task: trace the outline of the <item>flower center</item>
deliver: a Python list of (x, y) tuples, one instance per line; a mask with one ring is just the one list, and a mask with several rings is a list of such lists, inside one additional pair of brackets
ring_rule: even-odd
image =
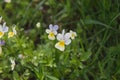
[(74, 37), (75, 37), (75, 34), (73, 32), (71, 36)]
[(51, 31), (49, 35), (51, 36), (49, 37), (54, 37), (54, 33), (52, 32)]
[(14, 35), (14, 33), (13, 32), (9, 32), (8, 35), (8, 37), (13, 37)]
[(1, 38), (4, 34), (4, 33), (0, 31), (0, 36)]
[(59, 43), (60, 46), (64, 46), (65, 44), (65, 43), (62, 39)]

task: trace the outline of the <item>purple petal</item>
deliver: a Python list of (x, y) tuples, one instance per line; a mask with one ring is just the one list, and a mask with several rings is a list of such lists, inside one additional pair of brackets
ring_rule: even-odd
[(3, 31), (6, 32), (7, 32), (9, 28), (6, 26), (4, 28), (3, 26)]
[(1, 46), (5, 44), (5, 41), (1, 41), (0, 39), (0, 44)]
[(54, 25), (53, 30), (57, 30), (56, 31), (58, 30), (58, 25)]
[(71, 43), (71, 39), (66, 39), (65, 42), (66, 45), (69, 45)]
[(53, 25), (51, 23), (49, 26), (50, 31), (51, 30), (53, 30)]
[(66, 33), (65, 36), (66, 39), (69, 39), (71, 35), (70, 33)]

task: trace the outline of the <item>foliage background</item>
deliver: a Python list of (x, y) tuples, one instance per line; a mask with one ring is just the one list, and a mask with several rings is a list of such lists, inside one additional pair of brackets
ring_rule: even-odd
[[(2, 45), (3, 52), (0, 58), (0, 80), (119, 80), (120, 78), (120, 0), (14, 0), (10, 3), (6, 3), (2, 0), (0, 0), (0, 14), (4, 19), (10, 27), (10, 25), (15, 24), (18, 26), (18, 35), (13, 38), (9, 39), (5, 39), (6, 43), (3, 47)], [(59, 33), (65, 28), (67, 32), (71, 29), (77, 32), (77, 38), (68, 46), (66, 46), (66, 51), (62, 52), (54, 48), (55, 41), (49, 41), (45, 32), (45, 29), (48, 28), (49, 24), (57, 24), (60, 26)], [(15, 58), (16, 65), (14, 71), (10, 71), (10, 64), (9, 57)], [(37, 22), (42, 23), (40, 28), (35, 27)], [(21, 54), (25, 56), (25, 58), (21, 59), (17, 55)]]

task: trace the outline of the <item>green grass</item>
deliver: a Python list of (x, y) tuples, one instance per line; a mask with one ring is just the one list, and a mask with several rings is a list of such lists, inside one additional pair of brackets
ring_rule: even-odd
[[(14, 38), (7, 41), (5, 46), (2, 46), (3, 50), (3, 54), (0, 58), (0, 80), (57, 80), (119, 80), (120, 78), (120, 21), (120, 1), (118, 0), (62, 0), (13, 0), (11, 3), (7, 4), (0, 0), (0, 14), (4, 19), (8, 25), (17, 24), (18, 28), (18, 35)], [(48, 40), (47, 35), (44, 29), (48, 28), (49, 24), (58, 24), (60, 27), (59, 32), (61, 32), (63, 28), (67, 31), (72, 30), (76, 31), (78, 36), (70, 45), (66, 46), (66, 50), (63, 52), (58, 51), (60, 50), (55, 49), (54, 45), (56, 41), (52, 41)], [(9, 57), (15, 57), (17, 63), (14, 71), (10, 71), (10, 66)], [(24, 60), (20, 60), (17, 58), (19, 54), (23, 54), (27, 56)], [(38, 29), (36, 26), (37, 21), (41, 23), (41, 27)], [(37, 59), (33, 59), (36, 55)]]

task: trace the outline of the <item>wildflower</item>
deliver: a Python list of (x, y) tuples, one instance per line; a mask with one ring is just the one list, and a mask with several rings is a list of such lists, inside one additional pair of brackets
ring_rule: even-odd
[(6, 26), (6, 23), (3, 23), (3, 25), (0, 24), (0, 39), (4, 34), (4, 33), (8, 31), (9, 28)]
[(18, 58), (23, 59), (26, 57), (22, 54), (20, 54), (19, 53)]
[(9, 3), (12, 1), (10, 0), (4, 0), (4, 2)]
[(37, 28), (40, 28), (41, 26), (40, 22), (39, 21), (36, 25)]
[(14, 70), (14, 68), (16, 64), (15, 63), (15, 59), (10, 59), (11, 65), (11, 70)]
[(16, 28), (16, 26), (11, 29), (13, 30), (8, 33), (8, 38), (12, 37), (17, 34), (17, 32), (15, 28)]
[(77, 36), (76, 32), (75, 32), (71, 30), (70, 31), (71, 37), (70, 35), (71, 39), (75, 39), (76, 35)]
[(69, 45), (71, 43), (70, 34), (71, 33), (66, 33), (65, 35), (65, 29), (64, 31), (63, 29), (62, 34), (58, 34), (57, 36), (57, 40), (60, 41), (55, 44), (55, 48), (59, 49), (60, 51), (64, 51), (65, 49), (65, 45)]
[(48, 38), (51, 40), (55, 40), (55, 35), (57, 35), (58, 25), (54, 25), (54, 27), (51, 23), (49, 26), (49, 29), (46, 29), (46, 33), (50, 34), (48, 36)]

